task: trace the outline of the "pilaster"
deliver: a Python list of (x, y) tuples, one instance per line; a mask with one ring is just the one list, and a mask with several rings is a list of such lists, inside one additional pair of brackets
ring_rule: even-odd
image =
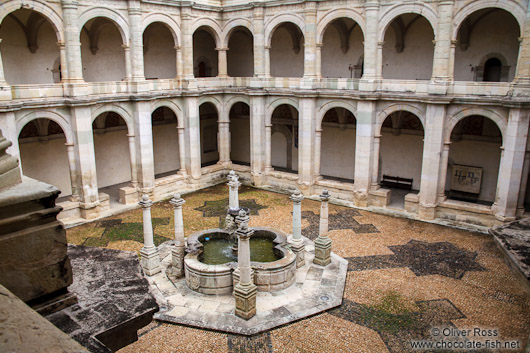
[(197, 180), (201, 178), (201, 156), (200, 125), (200, 120), (198, 102), (197, 97), (185, 97), (184, 102), (187, 114), (186, 137), (186, 146), (187, 144), (186, 153), (186, 168), (188, 175), (191, 175), (192, 179)]
[(304, 78), (312, 79), (317, 77), (317, 70), (316, 66), (317, 58), (316, 34), (317, 22), (317, 3), (313, 1), (309, 1), (304, 4), (306, 5), (304, 13), (305, 17), (304, 49)]
[(374, 170), (377, 174), (377, 167), (379, 155), (374, 153), (374, 143), (376, 112), (376, 103), (372, 101), (359, 101), (357, 109), (356, 121), (356, 140), (354, 186), (354, 203), (358, 206), (364, 207), (368, 206), (368, 195), (370, 191)]
[(182, 46), (183, 78), (188, 80), (194, 78), (193, 65), (193, 35), (191, 25), (191, 8), (187, 6), (181, 8), (181, 30)]
[(264, 8), (258, 6), (253, 9), (254, 49), (254, 73), (256, 77), (261, 78), (265, 77), (265, 52), (264, 23)]
[[(130, 35), (130, 56), (131, 74), (130, 78), (132, 82), (145, 81), (144, 66), (143, 39), (143, 33), (141, 25), (141, 16), (142, 14), (139, 0), (128, 0), (129, 29)], [(139, 87), (135, 86), (132, 87), (134, 91), (137, 91)]]
[(221, 78), (225, 78), (228, 77), (227, 68), (227, 52), (230, 48), (226, 48), (222, 47), (224, 48), (215, 48), (215, 49), (218, 53), (218, 73), (217, 77)]
[(298, 133), (299, 137), (298, 160), (298, 168), (299, 182), (302, 188), (308, 188), (313, 182), (313, 173), (314, 169), (313, 165), (314, 161), (315, 135), (316, 111), (316, 98), (301, 98), (299, 101), (299, 118)]
[(149, 194), (153, 192), (155, 184), (154, 163), (152, 129), (151, 105), (149, 101), (139, 101), (133, 103), (133, 113), (135, 137), (136, 159), (136, 167), (138, 175), (137, 180), (142, 192)]
[(261, 179), (265, 166), (265, 157), (267, 153), (265, 143), (265, 136), (266, 132), (265, 125), (266, 120), (265, 101), (264, 96), (253, 96), (250, 97), (250, 104), (251, 108), (250, 115), (250, 132), (251, 174), (254, 184), (259, 186), (261, 183)]
[(81, 50), (80, 35), (81, 29), (78, 28), (78, 0), (61, 0), (63, 14), (64, 30), (67, 76), (62, 78), (64, 81), (70, 83), (83, 82)]
[(529, 95), (528, 91), (530, 88), (530, 7), (527, 12), (524, 30), (520, 38), (520, 45), (516, 73), (514, 80), (515, 84), (514, 95)]
[(379, 17), (379, 0), (368, 0), (365, 5), (366, 30), (364, 36), (364, 68), (363, 75), (360, 81), (359, 90), (371, 91), (376, 89), (376, 80), (380, 79), (377, 66), (379, 62), (378, 57), (378, 39)]

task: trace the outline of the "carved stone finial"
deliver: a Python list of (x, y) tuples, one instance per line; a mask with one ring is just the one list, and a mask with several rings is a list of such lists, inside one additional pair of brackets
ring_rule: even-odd
[(304, 197), (301, 193), (299, 189), (296, 189), (292, 195), (291, 194), (290, 198), (293, 202), (297, 203), (301, 202), (304, 198)]
[(139, 205), (143, 208), (148, 208), (152, 206), (153, 202), (150, 200), (148, 195), (143, 193), (141, 201), (140, 200)]
[(322, 202), (323, 201), (328, 201), (330, 197), (329, 191), (327, 189), (323, 189), (321, 195), (319, 196)]

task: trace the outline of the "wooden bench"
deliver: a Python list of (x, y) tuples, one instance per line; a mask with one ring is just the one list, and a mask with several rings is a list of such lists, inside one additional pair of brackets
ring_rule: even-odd
[(383, 175), (383, 177), (380, 184), (383, 186), (410, 190), (412, 189), (413, 182), (413, 178), (404, 178), (396, 176)]

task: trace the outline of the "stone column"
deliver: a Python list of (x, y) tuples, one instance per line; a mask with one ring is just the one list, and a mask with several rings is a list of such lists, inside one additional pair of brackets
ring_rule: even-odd
[(234, 288), (234, 295), (236, 304), (235, 313), (237, 316), (247, 320), (253, 317), (256, 313), (256, 305), (257, 287), (252, 281), (251, 277), (250, 256), (250, 249), (249, 240), (254, 232), (248, 228), (248, 220), (249, 218), (245, 210), (240, 210), (238, 218), (240, 222), (236, 233), (239, 240), (238, 260), (239, 278), (239, 283), (236, 284)]
[(155, 185), (154, 162), (153, 151), (152, 128), (151, 105), (149, 101), (138, 101), (133, 104), (133, 115), (135, 127), (134, 132), (135, 130), (136, 166), (138, 178), (138, 182), (143, 193), (151, 193), (154, 189)]
[(146, 275), (151, 276), (161, 272), (160, 263), (160, 258), (158, 248), (154, 245), (153, 236), (153, 232), (151, 216), (151, 207), (153, 203), (150, 200), (147, 194), (143, 194), (142, 199), (139, 203), (143, 210), (143, 223), (144, 243), (144, 247), (140, 250), (141, 262), (142, 267)]
[(316, 43), (317, 11), (317, 7), (316, 2), (312, 1), (305, 2), (305, 16), (304, 47), (304, 78), (316, 78), (317, 76), (316, 60), (317, 56), (316, 54), (317, 50)]
[(197, 99), (197, 97), (184, 97), (188, 120), (186, 137), (187, 139), (187, 153), (189, 150), (189, 154), (186, 157), (186, 168), (188, 172), (188, 175), (191, 175), (192, 179), (198, 180), (201, 176), (201, 159), (200, 122), (199, 109)]
[(143, 38), (143, 32), (141, 26), (141, 16), (142, 14), (139, 0), (128, 0), (129, 27), (130, 37), (130, 53), (131, 77), (132, 81), (141, 81), (145, 80), (144, 67)]
[(241, 185), (239, 181), (239, 176), (235, 174), (235, 173), (232, 169), (227, 176), (229, 189), (229, 212), (238, 212), (240, 208), (239, 205), (238, 194), (238, 190)]
[(265, 143), (265, 123), (266, 119), (265, 112), (265, 100), (264, 96), (251, 96), (250, 99), (251, 112), (250, 121), (250, 138), (251, 160), (251, 175), (255, 185), (260, 185), (261, 180), (261, 176), (264, 171), (266, 150)]
[(265, 45), (264, 48), (264, 73), (263, 77), (265, 78), (269, 78), (271, 77), (270, 64), (270, 50), (271, 46), (269, 45)]
[(219, 163), (227, 167), (229, 166), (230, 162), (230, 135), (229, 124), (228, 117), (226, 117), (222, 120), (218, 121), (219, 137)]
[(264, 48), (265, 44), (264, 31), (264, 7), (259, 7), (256, 3), (256, 7), (254, 7), (253, 11), (254, 47), (254, 75), (259, 78), (265, 77), (265, 57)]
[(65, 42), (59, 41), (57, 44), (59, 48), (60, 54), (60, 75), (61, 77), (60, 82), (63, 82), (68, 76), (68, 69), (66, 53), (66, 47)]
[(77, 12), (78, 0), (61, 0), (63, 16), (62, 16), (64, 24), (65, 48), (67, 72), (67, 76), (62, 78), (66, 82), (83, 82), (81, 51), (80, 35), (81, 29), (78, 28), (78, 14)]
[(183, 78), (188, 80), (194, 78), (193, 65), (193, 33), (191, 32), (192, 28), (191, 17), (191, 7), (187, 6), (181, 7), (181, 25), (182, 47), (182, 52), (183, 74)]
[(359, 101), (356, 118), (357, 119), (356, 132), (355, 170), (354, 177), (354, 201), (357, 206), (368, 207), (368, 198), (371, 186), (374, 176), (374, 171), (377, 172), (376, 166), (378, 162), (379, 155), (375, 155), (374, 146), (375, 125), (376, 117), (376, 103), (372, 101)]
[(320, 179), (321, 175), (320, 176), (321, 156), (321, 151), (322, 147), (321, 140), (322, 129), (317, 129), (315, 132), (315, 145), (314, 149), (315, 151), (315, 155), (313, 163), (314, 170), (313, 171), (313, 175), (316, 177), (313, 179), (317, 180)]
[(316, 107), (316, 98), (300, 98), (299, 103), (299, 121), (298, 130), (299, 138), (298, 161), (298, 168), (299, 184), (303, 184), (303, 187), (309, 187), (313, 182), (314, 164), (315, 139)]
[(266, 124), (265, 127), (265, 173), (270, 173), (272, 170), (271, 160), (272, 158), (272, 153), (271, 134), (272, 124)]
[(522, 217), (525, 211), (524, 204), (528, 182), (528, 177), (530, 170), (530, 138), (527, 138), (527, 142), (523, 167), (522, 176), (521, 186), (519, 191), (517, 211), (517, 217)]
[(438, 198), (437, 203), (442, 202), (446, 200), (445, 191), (445, 187), (446, 183), (449, 155), (450, 146), (451, 142), (445, 141), (443, 147), (440, 164), (439, 180), (438, 191)]
[(305, 265), (305, 247), (301, 232), (301, 201), (305, 198), (298, 189), (290, 196), (290, 200), (293, 201), (293, 224), (292, 233), (291, 248), (296, 255), (296, 266), (297, 268), (301, 267)]
[(505, 131), (503, 144), (505, 148), (499, 169), (497, 207), (496, 214), (496, 218), (503, 222), (514, 220), (516, 215), (519, 192), (521, 184), (526, 147), (528, 135), (530, 111), (517, 108), (510, 109), (508, 122)]
[(181, 79), (183, 74), (183, 59), (181, 46), (174, 46), (174, 48), (176, 51), (176, 78)]
[(96, 165), (94, 147), (91, 113), (90, 107), (86, 106), (71, 107), (71, 115), (72, 129), (74, 137), (74, 150), (76, 165), (76, 170), (78, 173), (78, 178), (80, 197), (80, 205), (82, 217), (88, 219), (96, 218), (99, 214), (97, 208), (100, 205), (98, 193)]
[(178, 131), (178, 135), (179, 155), (179, 169), (178, 173), (182, 175), (187, 175), (186, 168), (186, 159), (185, 138), (185, 128), (183, 127), (177, 127)]
[(378, 64), (378, 39), (379, 17), (379, 0), (370, 0), (365, 3), (365, 16), (366, 20), (364, 40), (364, 69), (362, 78), (360, 81), (359, 90), (374, 90), (376, 86), (374, 81), (379, 79), (377, 66)]
[(322, 66), (321, 61), (322, 63), (321, 57), (321, 53), (323, 44), (321, 43), (317, 43), (316, 46), (316, 68), (315, 75), (318, 79), (322, 78)]
[(449, 69), (451, 49), (452, 24), (453, 20), (453, 6), (454, 0), (443, 0), (438, 3), (438, 25), (434, 51), (432, 77), (432, 81), (447, 81), (449, 78)]
[(215, 48), (215, 49), (218, 53), (218, 73), (217, 77), (222, 78), (224, 78), (228, 77), (227, 70), (227, 52), (230, 48)]
[(374, 135), (373, 144), (374, 144), (373, 151), (373, 159), (374, 157), (373, 166), (373, 171), (371, 175), (371, 189), (375, 190), (380, 188), (379, 187), (379, 164), (380, 146), (380, 142), (382, 135), (378, 134), (380, 135)]
[(173, 273), (177, 278), (182, 276), (184, 273), (184, 264), (185, 248), (184, 229), (182, 211), (182, 207), (185, 202), (185, 200), (181, 198), (181, 194), (175, 194), (173, 198), (170, 200), (170, 204), (172, 204), (174, 209), (174, 218), (175, 240), (175, 245), (172, 249), (172, 263)]
[[(528, 96), (527, 90), (530, 86), (530, 11), (527, 11), (526, 19), (523, 32), (520, 37), (520, 45), (518, 58), (517, 62), (516, 73), (514, 80), (517, 83), (514, 94), (515, 94), (522, 89), (521, 94)], [(517, 86), (521, 86), (520, 88)]]
[(419, 197), (419, 206), (418, 213), (420, 218), (430, 220), (434, 220), (436, 213), (435, 211), (437, 206), (439, 185), (442, 181), (440, 179), (441, 156), (443, 152), (444, 140), (444, 123), (446, 112), (446, 106), (430, 104), (427, 107), (424, 137), (424, 141), (422, 167)]
[(132, 73), (131, 56), (131, 52), (130, 47), (126, 44), (122, 44), (122, 48), (124, 49), (125, 55), (125, 65), (126, 79), (127, 81), (131, 81), (132, 79)]
[(129, 145), (130, 158), (131, 178), (131, 186), (135, 188), (137, 187), (138, 183), (137, 163), (136, 154), (135, 135), (133, 134), (133, 135), (127, 134)]
[(69, 168), (71, 183), (71, 188), (72, 194), (70, 198), (72, 201), (76, 202), (80, 200), (80, 197), (78, 189), (78, 185), (76, 165), (74, 145), (73, 143), (68, 143), (68, 141), (65, 145), (67, 149)]
[(327, 189), (323, 189), (321, 196), (320, 194), (321, 203), (320, 214), (319, 235), (315, 242), (315, 257), (313, 262), (319, 265), (324, 266), (328, 265), (331, 261), (331, 252), (332, 240), (327, 236), (328, 230), (328, 203), (330, 195)]
[[(1, 55), (1, 49), (0, 51), (0, 85), (5, 85), (8, 83), (5, 80), (4, 70), (3, 67), (3, 63)], [(2, 43), (2, 39), (0, 39), (0, 44)]]

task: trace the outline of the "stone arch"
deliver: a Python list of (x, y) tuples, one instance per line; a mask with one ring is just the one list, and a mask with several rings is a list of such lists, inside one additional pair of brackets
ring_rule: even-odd
[(142, 23), (142, 34), (146, 30), (148, 26), (156, 22), (164, 24), (168, 28), (174, 39), (175, 46), (177, 46), (181, 43), (180, 38), (180, 29), (178, 25), (171, 16), (161, 13), (152, 13), (143, 18)]
[(267, 115), (266, 116), (266, 124), (271, 124), (272, 119), (272, 115), (275, 109), (281, 105), (285, 104), (290, 106), (294, 108), (299, 112), (299, 108), (298, 101), (292, 98), (277, 98), (269, 103), (267, 106), (266, 111)]
[(114, 105), (104, 105), (92, 111), (92, 116), (91, 118), (92, 122), (100, 115), (107, 112), (113, 112), (119, 115), (125, 122), (127, 126), (128, 134), (130, 135), (134, 135), (134, 123), (131, 114), (127, 110), (120, 106), (112, 104)]
[(50, 111), (32, 111), (16, 119), (16, 126), (17, 136), (19, 136), (21, 131), (27, 124), (36, 119), (42, 118), (51, 120), (58, 124), (62, 129), (66, 139), (66, 143), (73, 143), (73, 135), (70, 122), (67, 118), (56, 112)]
[(221, 118), (221, 116), (220, 114), (223, 110), (223, 106), (222, 102), (218, 99), (214, 97), (210, 97), (208, 96), (206, 97), (202, 97), (198, 99), (197, 106), (199, 107), (205, 103), (211, 103), (215, 108), (217, 112), (219, 118)]
[(129, 29), (128, 21), (120, 14), (116, 11), (109, 8), (97, 7), (92, 8), (84, 12), (79, 16), (78, 27), (81, 32), (86, 23), (90, 20), (98, 17), (102, 17), (109, 20), (115, 24), (122, 38), (122, 43), (125, 45), (129, 45)]
[[(272, 139), (272, 135), (276, 132), (280, 133), (285, 136), (286, 142), (286, 168), (293, 170), (292, 169), (292, 141), (293, 137), (291, 133), (288, 128), (284, 125), (282, 125), (274, 124), (271, 129), (271, 137)], [(271, 144), (271, 149), (272, 147), (272, 142)], [(272, 150), (271, 153), (272, 155)]]
[(505, 136), (504, 136), (508, 118), (506, 115), (494, 110), (487, 109), (483, 108), (475, 108), (465, 108), (450, 117), (447, 124), (444, 136), (444, 140), (446, 143), (450, 142), (450, 137), (452, 132), (454, 128), (460, 121), (469, 116), (477, 115), (486, 117), (495, 122), (500, 131), (503, 144), (505, 140)]
[(504, 0), (483, 0), (479, 1), (474, 1), (469, 3), (460, 9), (458, 11), (453, 17), (453, 32), (451, 38), (452, 40), (456, 40), (457, 36), (462, 24), (468, 16), (477, 11), (488, 8), (496, 8), (504, 10), (511, 14), (515, 19), (519, 25), (520, 31), (520, 36), (524, 31), (524, 27), (526, 19), (526, 12), (519, 2)]
[(397, 4), (388, 9), (380, 18), (379, 23), (378, 42), (383, 42), (385, 37), (386, 32), (388, 27), (398, 16), (409, 13), (414, 13), (422, 16), (428, 21), (432, 28), (434, 35), (435, 40), (437, 36), (437, 14), (431, 7), (424, 4), (414, 3), (416, 4), (406, 4), (408, 5)]
[(165, 107), (171, 110), (175, 115), (177, 119), (177, 124), (178, 128), (184, 128), (182, 110), (179, 105), (172, 101), (168, 100), (158, 100), (151, 103), (151, 114), (157, 109), (163, 107)]
[(348, 18), (352, 20), (357, 23), (361, 30), (364, 38), (365, 34), (365, 22), (363, 16), (355, 10), (345, 8), (341, 8), (330, 11), (320, 19), (317, 25), (317, 43), (322, 43), (324, 34), (331, 23), (336, 20), (340, 18)]
[(414, 105), (408, 104), (395, 103), (388, 106), (383, 110), (378, 113), (376, 117), (376, 126), (375, 130), (376, 134), (380, 135), (382, 126), (387, 117), (393, 113), (399, 111), (406, 111), (415, 115), (420, 121), (425, 132), (425, 113), (424, 109)]
[(227, 112), (231, 111), (230, 110), (233, 106), (234, 105), (238, 103), (244, 103), (251, 107), (250, 100), (251, 99), (247, 96), (234, 96), (227, 100), (224, 105)]
[(304, 38), (304, 32), (305, 24), (303, 18), (297, 15), (291, 14), (282, 14), (274, 17), (265, 24), (265, 42), (267, 47), (271, 45), (272, 36), (275, 30), (279, 26), (284, 23), (291, 23), (298, 27)]
[(15, 0), (8, 3), (0, 5), (1, 12), (0, 13), (0, 23), (2, 23), (5, 17), (9, 14), (13, 12), (22, 8), (37, 12), (46, 18), (51, 24), (56, 34), (58, 42), (64, 42), (64, 32), (63, 21), (61, 17), (53, 8), (49, 6), (44, 2), (34, 0), (30, 1), (24, 0)]
[(253, 26), (251, 21), (247, 19), (240, 18), (234, 19), (226, 23), (221, 34), (221, 43), (222, 47), (228, 47), (228, 42), (229, 44), (230, 37), (234, 30), (235, 30), (239, 27), (244, 27), (254, 36)]
[(221, 37), (222, 29), (215, 20), (208, 18), (200, 18), (193, 22), (191, 32), (193, 36), (197, 30), (202, 29), (206, 31), (213, 36), (214, 40), (216, 44), (216, 47), (220, 47), (221, 43)]
[(336, 108), (342, 108), (348, 111), (355, 117), (356, 115), (356, 106), (353, 105), (348, 102), (340, 101), (329, 101), (322, 105), (317, 112), (317, 121), (316, 130), (320, 130), (322, 127), (322, 122), (324, 117), (329, 110)]

